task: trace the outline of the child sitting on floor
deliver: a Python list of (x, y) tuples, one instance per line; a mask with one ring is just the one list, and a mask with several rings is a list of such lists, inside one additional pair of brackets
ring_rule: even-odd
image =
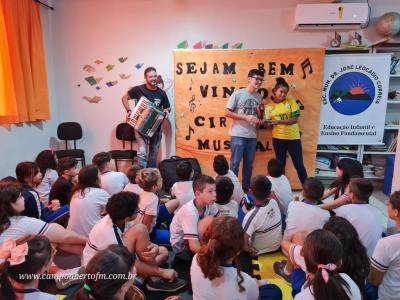
[(140, 195), (139, 209), (140, 211), (135, 221), (144, 224), (147, 228), (153, 241), (157, 244), (167, 245), (169, 244), (170, 234), (168, 230), (166, 230), (155, 228), (155, 224), (160, 224), (165, 222), (169, 223), (172, 221), (173, 213), (180, 203), (175, 199), (171, 200), (164, 204), (160, 204), (159, 198), (155, 193), (162, 188), (162, 178), (158, 169), (154, 168), (146, 168), (139, 171), (136, 179), (139, 185), (144, 190)]
[(283, 238), (290, 241), (294, 234), (301, 231), (310, 232), (316, 229), (322, 228), (323, 225), (327, 222), (330, 217), (329, 212), (321, 208), (317, 205), (324, 193), (324, 187), (321, 181), (311, 177), (306, 179), (303, 185), (303, 195), (304, 199), (301, 201), (293, 201), (289, 204), (287, 214), (286, 223), (286, 227)]
[(132, 165), (128, 171), (127, 174), (128, 180), (129, 178), (129, 183), (125, 186), (124, 191), (132, 192), (137, 194), (139, 195), (143, 190), (138, 184), (136, 181), (136, 180), (138, 173), (141, 169), (142, 168), (138, 165)]
[[(42, 292), (38, 289), (39, 283), (39, 277), (32, 277), (35, 276), (44, 275), (49, 269), (52, 263), (55, 251), (47, 237), (41, 236), (35, 236), (23, 244), (17, 245), (15, 240), (11, 239), (7, 239), (0, 246), (0, 266), (1, 286), (0, 299), (39, 299), (58, 300), (57, 296)], [(12, 284), (9, 280), (9, 277), (12, 281)]]
[(234, 185), (229, 177), (225, 176), (219, 176), (216, 181), (216, 202), (215, 204), (220, 212), (221, 216), (231, 216), (237, 218), (238, 214), (239, 205), (236, 201), (232, 200), (232, 196), (234, 189)]
[(39, 195), (35, 188), (41, 181), (42, 176), (36, 163), (27, 161), (18, 164), (16, 168), (16, 175), (18, 180), (22, 186), (21, 193), (24, 198), (25, 202), (25, 210), (21, 213), (23, 215), (44, 220), (44, 221), (49, 222), (68, 213), (70, 207), (66, 206), (60, 207), (60, 202), (57, 200), (52, 200), (47, 206), (40, 201)]
[(337, 216), (347, 219), (356, 229), (361, 241), (367, 250), (368, 257), (371, 257), (372, 254), (378, 241), (381, 237), (383, 228), (382, 223), (382, 214), (379, 209), (369, 204), (369, 198), (372, 194), (373, 190), (373, 185), (370, 180), (362, 178), (355, 178), (350, 180), (349, 187), (349, 196), (352, 202), (351, 204), (343, 205), (335, 210)]
[(243, 197), (245, 197), (242, 187), (239, 180), (233, 171), (229, 169), (229, 165), (227, 159), (222, 155), (218, 155), (214, 157), (213, 166), (214, 171), (219, 175), (217, 177), (221, 176), (225, 176), (229, 177), (234, 185), (234, 189), (232, 197), (232, 200), (236, 201), (239, 205), (241, 204)]
[(277, 202), (273, 199), (270, 198), (271, 187), (271, 183), (266, 176), (261, 175), (257, 175), (250, 181), (250, 190), (254, 197), (255, 201), (255, 205), (245, 216), (243, 223), (243, 227), (245, 232), (244, 239), (244, 251), (248, 252), (250, 256), (256, 256), (264, 253), (273, 252), (279, 249), (282, 238), (281, 216)]
[(308, 275), (307, 280), (303, 286), (301, 292), (295, 296), (294, 300), (305, 299), (327, 299), (360, 300), (362, 299), (360, 291), (354, 281), (345, 273), (339, 273), (338, 269), (343, 258), (343, 249), (341, 244), (337, 237), (332, 233), (322, 229), (317, 229), (309, 234), (306, 238), (302, 249), (306, 268)]
[(59, 159), (58, 165), (60, 176), (56, 181), (52, 187), (49, 194), (49, 200), (58, 199), (61, 206), (65, 205), (70, 203), (71, 192), (74, 186), (74, 179), (78, 173), (77, 166), (78, 161), (74, 158), (70, 157), (64, 157)]
[(58, 179), (59, 175), (57, 171), (57, 162), (55, 156), (54, 150), (43, 150), (36, 156), (35, 162), (38, 166), (41, 173), (43, 177), (41, 181), (36, 188), (37, 193), (38, 192), (41, 202), (45, 205), (47, 205), (49, 200), (49, 193), (53, 185), (56, 181)]
[(265, 285), (262, 281), (258, 281), (252, 278), (248, 275), (240, 271), (239, 262), (237, 257), (243, 246), (243, 238), (244, 232), (238, 220), (235, 218), (227, 216), (223, 217), (215, 218), (205, 231), (203, 235), (203, 244), (198, 253), (193, 257), (191, 268), (191, 277), (193, 292), (193, 299), (217, 299), (221, 300), (240, 299), (250, 299), (248, 300), (262, 299), (277, 300), (282, 299), (282, 294), (280, 290), (277, 286), (270, 284)]
[(267, 166), (268, 174), (267, 178), (271, 181), (272, 186), (271, 191), (271, 198), (276, 199), (278, 203), (282, 216), (283, 221), (286, 218), (288, 206), (292, 199), (293, 198), (292, 189), (289, 182), (287, 178), (284, 174), (284, 169), (283, 165), (279, 160), (275, 159), (270, 159)]
[(110, 165), (111, 157), (108, 152), (100, 152), (95, 155), (92, 160), (92, 163), (98, 167), (100, 175), (100, 187), (106, 191), (110, 196), (123, 190), (126, 185), (129, 181), (126, 175), (122, 172), (116, 172), (112, 170)]
[[(134, 278), (136, 271), (134, 266), (135, 262), (135, 256), (130, 253), (125, 246), (112, 244), (106, 248), (97, 252), (90, 261), (87, 266), (85, 272), (85, 281), (82, 287), (74, 293), (72, 299), (76, 300), (99, 299), (103, 299), (124, 300), (125, 298), (130, 292), (137, 296), (129, 299), (145, 299), (143, 292), (137, 287), (133, 285)], [(97, 277), (96, 274), (102, 274), (106, 277)], [(115, 278), (111, 276), (118, 273), (120, 276)]]
[[(175, 281), (177, 274), (173, 269), (165, 269), (158, 267), (166, 263), (168, 256), (168, 250), (164, 247), (159, 247), (150, 242), (149, 232), (145, 226), (131, 221), (135, 219), (138, 213), (139, 195), (129, 192), (120, 192), (110, 197), (106, 207), (107, 214), (94, 226), (89, 235), (89, 239), (83, 252), (82, 263), (85, 267), (89, 265), (93, 257), (100, 251), (106, 249), (109, 245), (116, 244), (126, 246), (130, 252), (138, 257), (138, 259), (135, 264), (138, 273), (145, 276), (152, 276), (148, 283), (148, 290), (174, 291), (185, 285), (185, 282), (179, 279)], [(163, 282), (159, 280), (160, 277), (174, 282), (168, 283), (167, 281)]]
[(194, 173), (193, 168), (190, 161), (181, 161), (176, 168), (176, 174), (179, 178), (180, 181), (174, 183), (171, 189), (171, 195), (175, 197), (179, 202), (179, 206), (175, 212), (176, 213), (182, 206), (188, 202), (193, 200), (194, 198), (193, 186), (193, 182), (192, 178)]
[(207, 175), (200, 175), (193, 180), (193, 188), (195, 195), (195, 199), (187, 203), (177, 212), (173, 218), (170, 228), (171, 235), (170, 239), (173, 251), (177, 258), (188, 261), (192, 259), (192, 253), (197, 253), (200, 248), (199, 233), (199, 227), (201, 222), (206, 221), (205, 217), (209, 216), (214, 217), (219, 215), (218, 209), (214, 204), (216, 200), (215, 183), (214, 179)]
[[(400, 235), (398, 232), (397, 234), (382, 238), (378, 242), (371, 258), (371, 267), (368, 279), (373, 286), (379, 287), (378, 294), (380, 299), (395, 299), (396, 295), (400, 295)], [(389, 218), (396, 222), (397, 231), (400, 232), (400, 191), (395, 191), (390, 197), (387, 209)]]
[(78, 183), (71, 192), (70, 211), (70, 217), (68, 223), (67, 229), (83, 235), (87, 237), (95, 224), (99, 221), (110, 196), (106, 191), (100, 188), (100, 184), (99, 171), (97, 167), (93, 165), (87, 165), (80, 169), (78, 176)]

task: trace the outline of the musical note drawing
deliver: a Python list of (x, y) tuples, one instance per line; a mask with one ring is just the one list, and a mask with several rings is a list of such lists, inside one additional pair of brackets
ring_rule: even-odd
[(191, 77), (191, 82), (189, 87), (189, 91), (193, 90), (192, 89), (193, 84), (193, 80)]
[(305, 108), (303, 103), (298, 99), (297, 98), (296, 102), (300, 110), (304, 110), (304, 108)]
[(185, 136), (186, 141), (187, 140), (190, 140), (191, 138), (191, 133), (195, 134), (194, 133), (194, 129), (190, 126), (192, 125), (189, 125), (189, 134)]
[(313, 72), (312, 66), (310, 61), (309, 58), (306, 58), (301, 64), (302, 69), (303, 73), (303, 77), (301, 78), (305, 79), (306, 78), (306, 74), (305, 70), (308, 66), (310, 68), (309, 73), (310, 74), (314, 73)]
[(196, 99), (194, 95), (192, 95), (192, 97), (190, 101), (189, 102), (189, 106), (190, 112), (194, 112), (196, 107), (195, 101)]

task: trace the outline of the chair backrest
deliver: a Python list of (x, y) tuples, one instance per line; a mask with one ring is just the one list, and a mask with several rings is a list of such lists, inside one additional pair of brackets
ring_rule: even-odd
[(121, 123), (117, 126), (116, 131), (116, 137), (118, 140), (127, 141), (136, 141), (135, 135), (134, 128), (129, 125), (130, 124), (125, 123)]
[(82, 128), (80, 124), (76, 122), (65, 122), (59, 124), (57, 130), (57, 135), (60, 140), (77, 140), (82, 138)]

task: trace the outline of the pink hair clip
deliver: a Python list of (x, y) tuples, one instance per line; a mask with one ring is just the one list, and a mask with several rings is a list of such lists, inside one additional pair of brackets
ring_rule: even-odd
[(28, 245), (26, 242), (20, 245), (16, 246), (16, 241), (11, 238), (7, 238), (0, 247), (0, 263), (3, 263), (4, 261), (8, 261), (12, 267), (14, 265), (19, 265), (25, 261), (25, 257), (28, 253)]
[(325, 283), (327, 283), (329, 279), (329, 274), (326, 270), (333, 271), (337, 269), (337, 267), (336, 265), (332, 263), (327, 263), (329, 264), (318, 264), (317, 267), (319, 269), (321, 269), (321, 273)]

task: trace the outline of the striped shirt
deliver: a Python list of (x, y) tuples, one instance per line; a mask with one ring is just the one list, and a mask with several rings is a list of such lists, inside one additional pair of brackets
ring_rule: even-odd
[(282, 224), (280, 211), (277, 202), (273, 199), (271, 199), (263, 205), (258, 205), (252, 208), (246, 215), (243, 221), (243, 227), (245, 232), (250, 238), (249, 244), (258, 250), (258, 254), (266, 253), (275, 251), (279, 249), (282, 238)]
[(380, 271), (385, 273), (383, 280), (380, 286), (378, 291), (379, 299), (399, 299), (400, 291), (400, 233), (386, 237), (379, 240), (371, 258), (371, 265), (376, 269)]
[(10, 226), (4, 231), (0, 235), (0, 244), (4, 242), (8, 238), (12, 238), (15, 240), (26, 237), (32, 235), (45, 235), (49, 227), (49, 224), (39, 219), (29, 217), (25, 216), (14, 216), (9, 218), (10, 222)]

